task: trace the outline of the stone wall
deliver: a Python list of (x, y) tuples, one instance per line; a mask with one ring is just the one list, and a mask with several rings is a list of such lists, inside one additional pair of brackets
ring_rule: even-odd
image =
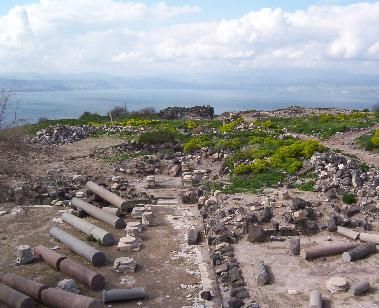
[(171, 119), (194, 118), (213, 118), (214, 116), (214, 108), (208, 105), (206, 106), (183, 107), (169, 107), (160, 111), (158, 116), (162, 119)]

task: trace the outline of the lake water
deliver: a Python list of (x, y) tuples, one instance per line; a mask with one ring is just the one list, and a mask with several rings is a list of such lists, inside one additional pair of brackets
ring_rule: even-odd
[(76, 118), (86, 111), (104, 114), (116, 105), (127, 105), (128, 110), (136, 110), (146, 107), (153, 107), (157, 110), (170, 106), (185, 106), (204, 105), (208, 104), (214, 106), (217, 114), (227, 111), (255, 109), (268, 110), (282, 108), (293, 105), (299, 105), (307, 107), (331, 107), (357, 109), (369, 108), (379, 100), (379, 87), (328, 87), (319, 86), (315, 87), (295, 87), (247, 90), (199, 90), (177, 89), (129, 89), (78, 91), (30, 92), (15, 93), (7, 115), (8, 119), (14, 116), (16, 109), (15, 101), (18, 100), (17, 117), (33, 122), (44, 116), (50, 119), (63, 118)]

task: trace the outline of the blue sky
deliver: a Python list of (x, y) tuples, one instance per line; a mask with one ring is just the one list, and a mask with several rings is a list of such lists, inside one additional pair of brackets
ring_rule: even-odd
[[(232, 18), (243, 14), (251, 10), (256, 10), (265, 7), (269, 7), (274, 8), (279, 7), (288, 10), (304, 9), (312, 5), (328, 4), (341, 5), (355, 3), (358, 1), (348, 0), (323, 0), (319, 1), (305, 0), (298, 1), (290, 0), (292, 1), (262, 0), (191, 0), (187, 1), (167, 0), (166, 3), (170, 5), (182, 5), (184, 4), (200, 6), (203, 10), (203, 16), (211, 18)], [(13, 6), (34, 3), (39, 3), (39, 1), (31, 0), (0, 0), (0, 15), (5, 15)], [(152, 0), (144, 0), (140, 2), (148, 4), (156, 3), (158, 1)], [(371, 3), (376, 1), (367, 0), (363, 2)], [(128, 2), (124, 0), (123, 2)]]

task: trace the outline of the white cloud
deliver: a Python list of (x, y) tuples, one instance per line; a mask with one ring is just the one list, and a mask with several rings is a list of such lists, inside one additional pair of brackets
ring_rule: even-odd
[(308, 9), (289, 12), (282, 9), (265, 9), (249, 12), (239, 18), (214, 21), (179, 23), (176, 17), (200, 12), (201, 8), (187, 5), (179, 6), (171, 6), (163, 2), (148, 5), (141, 2), (122, 2), (114, 0), (42, 0), (36, 4), (13, 7), (7, 15), (0, 17), (0, 65), (4, 70), (61, 71), (100, 71), (120, 73), (135, 73), (186, 72), (190, 70), (198, 72), (226, 70), (246, 70), (258, 67), (284, 67), (317, 68), (337, 66), (342, 69), (351, 70), (362, 68), (377, 71), (378, 67), (376, 62), (379, 57), (379, 3), (360, 3), (344, 6), (313, 6)]

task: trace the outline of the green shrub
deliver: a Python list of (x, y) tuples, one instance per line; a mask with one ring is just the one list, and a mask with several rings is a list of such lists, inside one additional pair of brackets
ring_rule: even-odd
[(357, 203), (357, 198), (355, 194), (351, 193), (345, 193), (344, 195), (343, 193), (342, 201), (346, 204), (353, 204)]
[(79, 121), (86, 122), (103, 122), (105, 117), (100, 115), (96, 113), (86, 112), (85, 112), (79, 117)]
[(251, 171), (254, 173), (260, 173), (267, 169), (268, 167), (268, 162), (264, 160), (260, 159), (256, 159), (250, 166)]
[(243, 118), (239, 118), (229, 123), (225, 124), (220, 127), (220, 132), (224, 134), (229, 134), (233, 132), (236, 128), (236, 127), (244, 122)]
[(215, 145), (215, 149), (220, 150), (225, 150), (227, 149), (232, 150), (236, 150), (240, 148), (241, 148), (244, 143), (242, 139), (243, 138), (233, 138), (229, 140), (224, 140), (224, 139), (217, 141)]
[(243, 163), (238, 165), (237, 165), (234, 170), (235, 174), (240, 175), (249, 173), (253, 170), (251, 170), (251, 165)]
[(155, 131), (147, 132), (141, 134), (138, 139), (138, 142), (142, 144), (151, 145), (157, 145), (167, 143), (175, 143), (176, 141), (177, 134), (175, 132), (167, 130), (159, 130)]
[(356, 139), (356, 141), (359, 146), (367, 151), (373, 151), (377, 149), (379, 149), (379, 130), (378, 130), (373, 133), (363, 135)]
[(316, 183), (314, 180), (309, 180), (298, 186), (296, 188), (301, 191), (310, 191), (310, 192), (314, 190), (314, 187)]
[(232, 177), (230, 186), (227, 192), (231, 193), (242, 192), (256, 192), (256, 190), (267, 187), (277, 187), (278, 183), (282, 181), (284, 177), (282, 173), (277, 170), (268, 170), (268, 171), (252, 175), (241, 175)]
[(374, 134), (370, 141), (371, 141), (371, 142), (375, 148), (379, 148), (379, 130), (377, 130)]
[(210, 146), (212, 143), (210, 140), (210, 136), (203, 135), (205, 136), (201, 136), (192, 138), (186, 142), (183, 146), (183, 148), (184, 152), (188, 153), (201, 149), (201, 148)]

